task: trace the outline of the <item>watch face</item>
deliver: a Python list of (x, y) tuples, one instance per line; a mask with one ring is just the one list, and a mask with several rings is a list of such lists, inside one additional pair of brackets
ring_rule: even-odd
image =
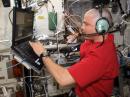
[(43, 53), (43, 57), (48, 56), (48, 53), (46, 49)]

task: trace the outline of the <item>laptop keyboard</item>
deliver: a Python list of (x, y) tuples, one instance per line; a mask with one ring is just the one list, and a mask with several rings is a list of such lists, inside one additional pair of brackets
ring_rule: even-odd
[(38, 73), (42, 70), (43, 64), (42, 60), (36, 55), (29, 43), (30, 42), (25, 42), (20, 44), (16, 46), (15, 45), (15, 49), (20, 56), (27, 62), (30, 64), (31, 68), (37, 71)]
[(43, 65), (42, 60), (39, 59), (39, 58), (35, 53), (31, 47), (29, 43), (30, 42), (25, 42), (23, 43), (22, 43), (16, 46), (15, 48), (20, 54), (24, 59), (25, 57), (25, 60), (31, 64), (36, 65), (33, 67), (38, 67), (36, 68), (41, 69), (42, 65)]

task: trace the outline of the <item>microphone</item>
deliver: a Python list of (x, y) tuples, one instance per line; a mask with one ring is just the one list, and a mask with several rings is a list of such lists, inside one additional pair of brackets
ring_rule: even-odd
[(89, 37), (101, 35), (97, 33), (93, 33), (91, 34), (80, 34), (80, 36), (85, 37)]

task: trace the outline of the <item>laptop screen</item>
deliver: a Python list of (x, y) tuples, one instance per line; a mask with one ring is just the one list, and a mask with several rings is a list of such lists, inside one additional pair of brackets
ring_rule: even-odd
[(15, 52), (15, 58), (18, 62), (22, 62), (21, 61), (19, 61), (24, 59), (24, 60), (22, 64), (33, 69), (34, 70), (39, 73), (42, 70), (43, 64), (42, 60), (34, 53), (33, 49), (29, 47), (30, 46), (26, 44), (31, 38), (32, 40), (33, 32), (33, 24), (34, 16), (34, 12), (28, 9), (26, 9), (14, 8), (13, 11), (13, 26), (12, 41), (12, 45), (11, 49), (12, 47), (14, 54)]
[(28, 9), (26, 9), (14, 8), (13, 11), (13, 39), (12, 43), (15, 45), (20, 43), (31, 39), (33, 34), (33, 24), (34, 16), (34, 12)]

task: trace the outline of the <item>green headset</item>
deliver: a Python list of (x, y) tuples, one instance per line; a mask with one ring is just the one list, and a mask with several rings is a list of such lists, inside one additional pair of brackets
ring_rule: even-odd
[[(102, 6), (98, 6), (99, 14), (100, 14), (100, 18), (97, 20), (95, 28), (97, 33), (100, 35), (103, 35), (107, 33), (110, 27), (110, 25), (108, 19), (104, 17), (102, 17)], [(96, 7), (96, 9), (97, 9), (97, 8)]]

